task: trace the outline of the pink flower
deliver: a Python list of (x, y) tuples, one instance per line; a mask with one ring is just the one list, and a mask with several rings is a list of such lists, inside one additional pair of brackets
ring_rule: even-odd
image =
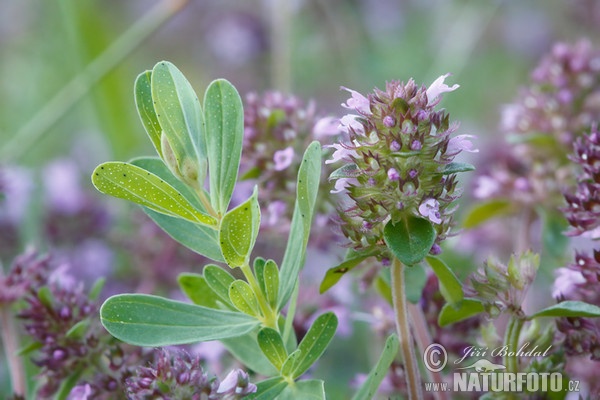
[(351, 93), (352, 97), (348, 99), (346, 103), (342, 103), (342, 107), (355, 110), (365, 115), (371, 115), (370, 106), (370, 102), (366, 97), (359, 93), (353, 90), (349, 89), (345, 87), (341, 87), (341, 89), (345, 90)]
[(294, 150), (292, 147), (288, 147), (283, 150), (276, 151), (273, 156), (273, 160), (275, 164), (274, 169), (277, 171), (281, 171), (285, 169), (291, 165), (294, 157)]
[(557, 276), (554, 282), (552, 293), (553, 298), (558, 298), (561, 296), (569, 295), (573, 292), (577, 290), (577, 285), (586, 283), (586, 279), (581, 272), (568, 268), (559, 268), (555, 271)]
[(468, 135), (458, 135), (454, 137), (449, 140), (447, 150), (447, 154), (453, 155), (459, 153), (464, 150), (465, 151), (473, 153), (479, 152), (479, 150), (474, 148), (473, 143), (468, 139), (476, 137), (473, 135)]
[(422, 203), (419, 207), (419, 213), (423, 216), (428, 218), (432, 222), (436, 224), (442, 223), (439, 211), (439, 203), (436, 199), (429, 198)]
[(341, 132), (339, 125), (340, 125), (340, 120), (336, 118), (330, 117), (325, 117), (318, 120), (314, 126), (312, 131), (314, 136), (318, 139), (330, 136), (334, 136), (340, 134)]
[(340, 178), (336, 180), (334, 189), (330, 191), (330, 192), (334, 194), (344, 192), (349, 184), (354, 181), (355, 181), (355, 178)]
[(444, 75), (443, 75), (436, 79), (430, 86), (427, 90), (426, 93), (428, 100), (428, 105), (435, 105), (440, 100), (437, 100), (440, 95), (444, 93), (453, 91), (460, 87), (458, 84), (455, 84), (451, 87), (450, 87), (444, 83), (445, 78), (451, 75), (449, 73)]
[(341, 118), (339, 128), (341, 130), (344, 132), (349, 133), (350, 129), (357, 133), (361, 133), (364, 134), (364, 132), (362, 124), (356, 120), (357, 115), (349, 114)]
[(356, 157), (357, 155), (356, 151), (349, 149), (345, 146), (336, 142), (335, 144), (326, 146), (327, 147), (336, 149), (332, 155), (332, 159), (324, 161), (328, 164), (334, 163), (342, 160), (349, 161), (351, 157)]

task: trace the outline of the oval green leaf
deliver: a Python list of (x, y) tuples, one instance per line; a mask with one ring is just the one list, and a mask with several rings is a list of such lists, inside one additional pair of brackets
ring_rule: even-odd
[(544, 317), (600, 317), (600, 307), (595, 305), (579, 301), (564, 301), (544, 309), (530, 316), (529, 319)]
[(470, 298), (465, 298), (455, 307), (449, 304), (445, 304), (440, 313), (438, 319), (438, 324), (442, 327), (461, 321), (474, 316), (486, 310), (485, 309), (483, 304), (479, 300)]
[(218, 299), (217, 295), (207, 283), (203, 276), (199, 274), (189, 273), (182, 273), (177, 277), (178, 283), (183, 293), (195, 304), (210, 308), (219, 308)]
[(152, 71), (145, 71), (138, 76), (135, 82), (134, 89), (136, 107), (140, 118), (145, 129), (152, 143), (160, 157), (162, 157), (161, 142), (162, 129), (157, 117), (153, 102), (151, 90), (151, 79)]
[(296, 349), (296, 350), (289, 354), (281, 369), (281, 375), (285, 377), (291, 377), (293, 372), (297, 366), (302, 355), (302, 351), (300, 349)]
[(292, 372), (292, 377), (296, 379), (309, 369), (321, 356), (326, 349), (335, 334), (337, 328), (338, 322), (336, 315), (331, 312), (320, 315), (316, 319), (298, 346), (298, 350), (301, 350), (301, 355), (296, 364)]
[(157, 296), (137, 294), (124, 294), (111, 297), (105, 301), (100, 310), (101, 321), (105, 328), (116, 338), (130, 344), (149, 347), (156, 347), (215, 340), (243, 335), (249, 332), (258, 325), (258, 321), (254, 318), (241, 313), (214, 309), (167, 299)]
[(222, 215), (226, 212), (236, 183), (240, 161), (243, 141), (243, 107), (241, 99), (237, 91), (233, 85), (224, 79), (220, 79), (212, 82), (206, 90), (204, 100), (204, 113), (206, 124), (206, 141), (208, 152), (208, 159), (210, 174), (210, 188), (211, 202), (214, 208)]
[(277, 398), (277, 400), (296, 400), (300, 399), (305, 400), (325, 400), (326, 396), (324, 388), (324, 381), (316, 379), (311, 379), (309, 380), (303, 380), (289, 384)]
[(210, 264), (205, 266), (203, 270), (203, 275), (208, 285), (222, 303), (228, 306), (233, 306), (230, 299), (230, 286), (236, 280), (233, 276), (225, 270), (219, 266)]
[(319, 289), (321, 294), (325, 292), (336, 284), (345, 274), (349, 272), (362, 262), (376, 253), (358, 253), (350, 249), (347, 253), (344, 261), (337, 266), (329, 269), (322, 281)]
[(258, 301), (255, 294), (249, 284), (241, 280), (236, 280), (229, 286), (229, 298), (234, 307), (246, 314), (257, 317), (260, 315)]
[(258, 234), (260, 223), (260, 208), (257, 197), (257, 190), (255, 186), (252, 196), (246, 201), (227, 213), (222, 219), (219, 234), (219, 241), (223, 256), (228, 265), (233, 268), (248, 264), (250, 255), (255, 243)]
[(257, 388), (257, 392), (247, 395), (245, 398), (249, 400), (271, 400), (276, 399), (279, 394), (288, 386), (288, 384), (283, 377), (279, 376), (267, 379), (256, 384)]
[(272, 308), (276, 307), (278, 299), (279, 283), (279, 270), (276, 263), (272, 260), (268, 260), (264, 266), (263, 270), (261, 286), (264, 292), (267, 301)]
[[(218, 231), (211, 227), (190, 222), (177, 217), (173, 217), (158, 213), (148, 208), (142, 207), (145, 213), (172, 238), (186, 247), (217, 262), (224, 262), (218, 241)], [(187, 199), (194, 207), (202, 212), (206, 213), (205, 209), (192, 189), (176, 178), (169, 170), (162, 160), (155, 157), (140, 157), (131, 161), (131, 164), (138, 166), (155, 174), (168, 183)]]
[(452, 270), (441, 259), (427, 255), (426, 259), (429, 264), (438, 278), (440, 287), (440, 291), (446, 302), (452, 305), (455, 305), (464, 299), (464, 294), (461, 283)]
[[(185, 177), (188, 183), (192, 182), (195, 186), (202, 187), (207, 171), (206, 146), (204, 134), (204, 120), (202, 110), (197, 96), (191, 85), (179, 69), (169, 62), (161, 61), (154, 66), (151, 76), (151, 91), (157, 118), (175, 159), (176, 166), (181, 176)], [(163, 149), (162, 154), (166, 159), (166, 155)]]
[(262, 351), (267, 358), (278, 371), (280, 371), (288, 356), (286, 349), (281, 336), (278, 331), (271, 328), (265, 327), (258, 332), (257, 341)]
[(499, 216), (510, 214), (513, 210), (511, 203), (507, 200), (499, 199), (501, 200), (492, 200), (476, 204), (468, 210), (462, 224), (465, 229), (469, 229), (474, 228), (489, 220)]
[(436, 232), (431, 222), (425, 219), (413, 216), (407, 216), (396, 223), (389, 221), (384, 228), (384, 239), (388, 247), (397, 259), (404, 264), (409, 266), (417, 264), (425, 258), (431, 249), (436, 237)]
[(119, 198), (125, 199), (149, 208), (157, 212), (173, 217), (178, 217), (196, 223), (213, 226), (217, 224), (215, 219), (195, 209), (193, 205), (181, 194), (164, 180), (150, 172), (134, 165), (120, 162), (108, 162), (100, 165), (93, 171), (92, 180), (95, 187), (101, 192)]

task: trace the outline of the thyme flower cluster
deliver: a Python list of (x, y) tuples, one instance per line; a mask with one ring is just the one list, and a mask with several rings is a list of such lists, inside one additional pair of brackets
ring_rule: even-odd
[(504, 108), (502, 130), (509, 139), (509, 153), (496, 158), (495, 162), (488, 162), (489, 167), (476, 181), (475, 196), (479, 198), (505, 198), (522, 205), (532, 206), (543, 204), (553, 207), (559, 206), (562, 201), (561, 190), (573, 183), (574, 171), (566, 156), (574, 140), (589, 130), (593, 122), (600, 120), (600, 50), (593, 48), (589, 41), (582, 40), (574, 44), (557, 43), (549, 54), (545, 56), (531, 74), (531, 84), (521, 89), (517, 100)]
[(458, 127), (457, 123), (450, 123), (449, 116), (443, 109), (437, 109), (441, 94), (457, 89), (459, 85), (447, 86), (444, 81), (448, 74), (439, 78), (428, 88), (416, 84), (412, 79), (405, 83), (397, 81), (388, 82), (384, 90), (377, 89), (366, 97), (355, 91), (344, 88), (353, 95), (343, 106), (353, 112), (341, 118), (341, 127), (347, 136), (347, 141), (334, 144), (335, 151), (329, 163), (341, 161), (346, 164), (330, 175), (336, 181), (334, 192), (346, 192), (352, 202), (339, 210), (339, 222), (342, 232), (351, 242), (351, 247), (356, 251), (373, 253), (383, 259), (388, 257), (383, 239), (383, 228), (390, 219), (395, 223), (410, 215), (428, 219), (435, 227), (438, 236), (431, 252), (436, 253), (440, 251), (439, 245), (449, 234), (452, 223), (453, 203), (461, 194), (461, 190), (456, 188), (457, 183), (453, 160), (462, 150), (474, 152), (469, 134), (450, 137)]
[[(340, 133), (333, 118), (319, 118), (314, 101), (305, 102), (296, 96), (283, 94), (277, 91), (267, 91), (262, 95), (252, 92), (247, 95), (244, 102), (244, 139), (241, 163), (242, 179), (252, 179), (260, 186), (259, 203), (266, 205), (262, 222), (265, 227), (281, 231), (288, 230), (294, 209), (296, 175), (301, 162), (304, 149), (314, 140), (318, 140), (325, 144), (330, 142), (332, 137)], [(329, 212), (325, 204), (319, 204), (317, 208), (317, 213), (325, 214)], [(321, 182), (323, 187), (328, 184), (324, 177)], [(320, 220), (318, 215), (316, 221)]]

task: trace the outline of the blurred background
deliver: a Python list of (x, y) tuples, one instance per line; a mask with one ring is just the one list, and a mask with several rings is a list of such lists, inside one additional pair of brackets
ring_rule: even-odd
[[(137, 75), (161, 60), (169, 60), (179, 67), (200, 94), (214, 78), (228, 78), (244, 97), (247, 92), (275, 89), (315, 102), (319, 115), (343, 116), (341, 104), (349, 96), (339, 88), (344, 86), (366, 93), (394, 79), (430, 85), (440, 74), (453, 73), (446, 83), (462, 86), (442, 103), (461, 127), (457, 133), (478, 135), (477, 146), (481, 148), (498, 135), (501, 107), (516, 98), (519, 87), (528, 83), (529, 72), (557, 41), (573, 42), (588, 37), (597, 46), (600, 39), (600, 2), (593, 0), (537, 0), (523, 1), (439, 0), (161, 0), (1, 0), (0, 7), (0, 186), (4, 185), (6, 203), (0, 211), (0, 263), (8, 266), (15, 255), (31, 244), (42, 250), (52, 248), (88, 269), (78, 275), (113, 275), (118, 279), (107, 289), (114, 294), (134, 287), (139, 291), (152, 292), (163, 271), (157, 266), (148, 279), (128, 284), (133, 279), (121, 265), (158, 263), (168, 269), (176, 257), (183, 271), (202, 261), (162, 241), (155, 228), (126, 212), (134, 206), (105, 198), (94, 190), (88, 177), (98, 163), (154, 153), (138, 118), (133, 97), (133, 83)], [(357, 370), (366, 370), (368, 355), (354, 357), (358, 359), (341, 365), (331, 357), (322, 361), (321, 372), (341, 378), (327, 389), (337, 399), (348, 395), (348, 381)], [(332, 352), (348, 350), (344, 340)], [(360, 333), (351, 340), (364, 340)], [(121, 254), (114, 250), (119, 243)], [(0, 365), (0, 388), (3, 374)]]

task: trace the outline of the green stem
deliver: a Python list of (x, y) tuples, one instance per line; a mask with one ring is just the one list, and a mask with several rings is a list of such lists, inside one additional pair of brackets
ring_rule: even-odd
[(168, 20), (185, 6), (190, 0), (164, 0), (155, 6), (128, 30), (70, 81), (51, 99), (46, 103), (44, 107), (25, 124), (15, 134), (0, 150), (0, 158), (8, 162), (12, 162), (20, 157), (38, 142), (40, 138), (52, 128), (61, 118), (87, 94), (96, 83), (118, 65), (124, 58), (130, 54), (146, 39)]
[[(508, 353), (504, 357), (504, 363), (506, 368), (506, 372), (515, 374), (519, 372), (519, 368), (518, 357), (516, 353), (518, 349), (521, 330), (524, 324), (525, 320), (514, 313), (510, 318), (505, 337), (505, 345)], [(511, 400), (517, 398), (515, 393), (509, 393), (508, 398)]]
[(222, 216), (218, 214), (214, 208), (212, 206), (203, 189), (199, 187), (196, 187), (195, 190), (197, 196), (200, 201), (208, 213), (210, 215), (213, 217), (220, 223)]
[(17, 352), (20, 346), (19, 343), (19, 337), (9, 305), (0, 305), (0, 323), (1, 343), (3, 343), (7, 360), (8, 368), (10, 374), (13, 393), (20, 396), (26, 397), (26, 382), (22, 360), (18, 355)]
[(395, 256), (393, 260), (391, 275), (392, 279), (392, 294), (397, 330), (400, 342), (400, 347), (403, 358), (409, 396), (411, 400), (423, 399), (421, 384), (417, 360), (415, 354), (412, 336), (410, 330), (408, 315), (404, 275), (404, 266)]
[(277, 314), (269, 305), (258, 283), (250, 266), (246, 263), (240, 267), (240, 268), (243, 273), (256, 296), (261, 310), (264, 318), (263, 322), (265, 326), (275, 329), (279, 331), (277, 321)]

